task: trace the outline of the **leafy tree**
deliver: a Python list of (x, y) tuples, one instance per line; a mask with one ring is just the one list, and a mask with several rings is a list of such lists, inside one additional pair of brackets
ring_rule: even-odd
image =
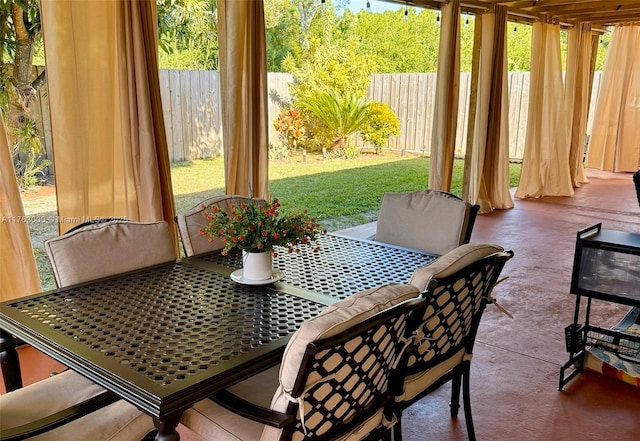
[(182, 68), (216, 70), (219, 65), (219, 46), (217, 28), (217, 0), (157, 0), (159, 39), (159, 44), (166, 56), (161, 55), (161, 66), (166, 67), (171, 64), (171, 58), (176, 54), (182, 61)]
[[(44, 151), (41, 135), (37, 128), (37, 121), (31, 108), (32, 101), (38, 90), (45, 82), (44, 72), (35, 78), (33, 74), (33, 61), (34, 47), (41, 38), (39, 7), (38, 0), (0, 0), (0, 59), (0, 73), (2, 74), (0, 84), (0, 110), (6, 122), (8, 139), (14, 161), (18, 184), (21, 189), (26, 189), (38, 183), (41, 175), (51, 161), (39, 160)], [(5, 65), (5, 56), (8, 56), (9, 65)]]
[(367, 110), (367, 114), (364, 122), (359, 131), (364, 141), (374, 145), (376, 153), (380, 153), (381, 149), (388, 140), (391, 135), (397, 136), (400, 132), (400, 122), (395, 114), (386, 103), (378, 102), (371, 102)]

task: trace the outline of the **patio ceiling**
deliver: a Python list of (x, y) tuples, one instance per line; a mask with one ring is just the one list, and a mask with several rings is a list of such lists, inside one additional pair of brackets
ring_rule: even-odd
[[(524, 21), (533, 21), (553, 19), (564, 26), (571, 26), (577, 22), (586, 22), (598, 27), (612, 26), (618, 23), (640, 21), (640, 1), (636, 0), (524, 0), (517, 1), (498, 0), (460, 0), (462, 11), (471, 13), (489, 10), (495, 5), (503, 5), (507, 7), (509, 12), (509, 18)], [(408, 5), (439, 9), (442, 4), (449, 3), (449, 0), (384, 0)]]

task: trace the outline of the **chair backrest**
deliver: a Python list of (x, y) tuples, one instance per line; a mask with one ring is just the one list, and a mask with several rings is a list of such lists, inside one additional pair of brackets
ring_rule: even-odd
[(291, 414), (295, 419), (294, 424), (283, 430), (266, 426), (261, 440), (292, 440), (336, 439), (354, 432), (365, 434), (382, 426), (384, 406), (391, 401), (390, 378), (405, 347), (407, 327), (411, 314), (416, 312), (424, 304), (416, 287), (408, 285), (389, 285), (363, 291), (334, 304), (316, 317), (302, 324), (285, 349), (279, 375), (280, 384), (272, 402), (272, 409)]
[(450, 193), (432, 190), (423, 190), (414, 192), (400, 193), (385, 193), (382, 198), (376, 230), (375, 240), (381, 242), (419, 250), (439, 255), (444, 254), (463, 244), (469, 242), (479, 206), (470, 204), (457, 196)]
[[(471, 355), (478, 326), (487, 301), (505, 264), (513, 255), (512, 251), (505, 252), (502, 247), (490, 244), (472, 244), (463, 245), (441, 257), (432, 263), (415, 271), (410, 282), (423, 292), (427, 303), (418, 332), (420, 339), (412, 343), (406, 353), (406, 365), (401, 366), (407, 376), (426, 371), (445, 360), (449, 360), (457, 354), (457, 363), (462, 362), (465, 354)], [(452, 364), (449, 369), (456, 367)]]
[(50, 261), (58, 287), (67, 286), (176, 260), (175, 248), (167, 222), (140, 222), (113, 220), (83, 225), (55, 238), (45, 241), (44, 246)]
[[(185, 254), (187, 257), (201, 254), (222, 249), (226, 244), (220, 239), (209, 240), (208, 236), (201, 234), (200, 230), (207, 224), (207, 220), (203, 213), (203, 206), (207, 208), (216, 205), (227, 213), (231, 213), (232, 206), (240, 204), (244, 202), (248, 202), (251, 198), (235, 195), (225, 195), (210, 198), (206, 200), (189, 210), (176, 216), (176, 221), (178, 225), (178, 229)], [(260, 201), (263, 199), (256, 199), (255, 200)]]

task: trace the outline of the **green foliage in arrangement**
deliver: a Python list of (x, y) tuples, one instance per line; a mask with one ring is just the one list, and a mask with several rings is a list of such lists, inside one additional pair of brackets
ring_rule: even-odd
[(375, 148), (376, 153), (380, 153), (383, 147), (387, 142), (390, 136), (398, 136), (400, 132), (400, 122), (395, 114), (386, 103), (378, 102), (371, 102), (367, 110), (367, 115), (364, 124), (361, 126), (359, 131), (364, 141), (372, 144)]

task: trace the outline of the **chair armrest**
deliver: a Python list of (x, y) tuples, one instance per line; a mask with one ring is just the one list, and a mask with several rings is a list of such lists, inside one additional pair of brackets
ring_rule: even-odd
[(111, 392), (105, 391), (100, 394), (75, 405), (38, 420), (14, 428), (4, 429), (0, 431), (0, 439), (3, 441), (17, 441), (33, 437), (49, 431), (87, 415), (119, 400), (120, 398)]
[(272, 410), (255, 404), (245, 400), (226, 390), (222, 390), (209, 397), (211, 400), (228, 410), (244, 417), (260, 423), (281, 429), (282, 428), (292, 424), (295, 421), (293, 416), (288, 414)]

